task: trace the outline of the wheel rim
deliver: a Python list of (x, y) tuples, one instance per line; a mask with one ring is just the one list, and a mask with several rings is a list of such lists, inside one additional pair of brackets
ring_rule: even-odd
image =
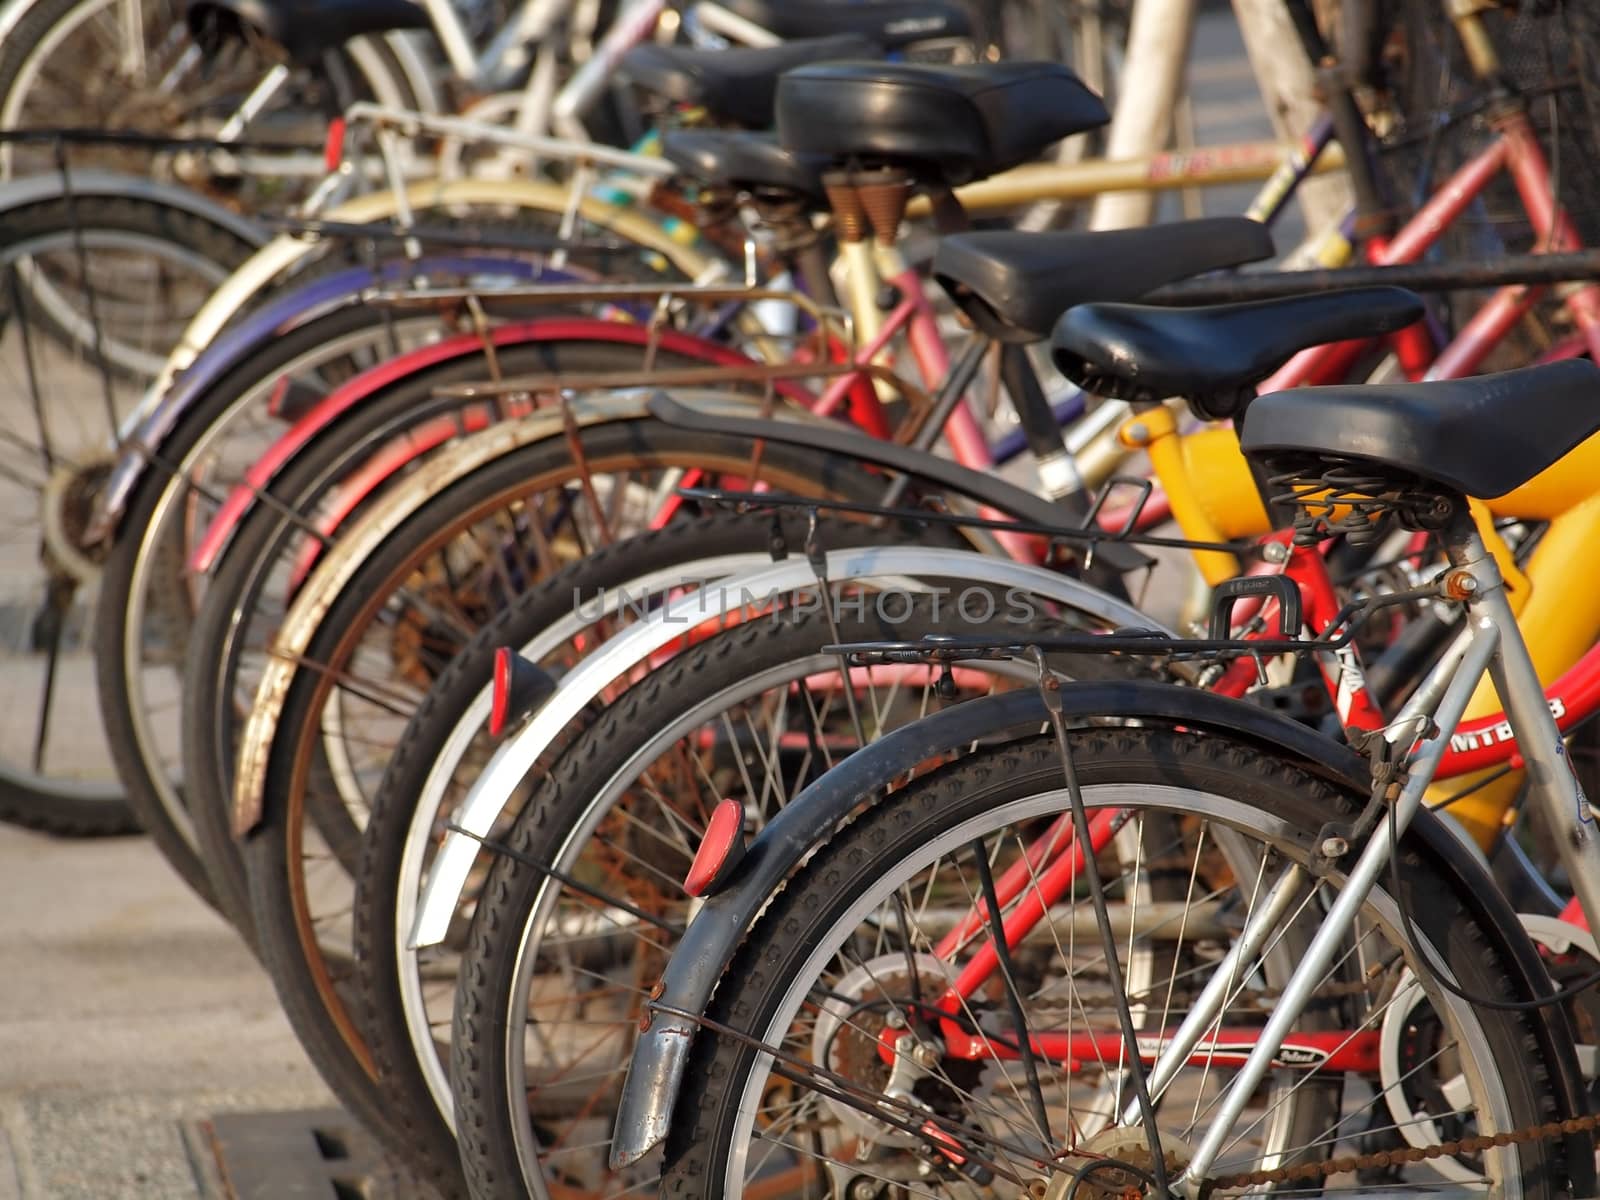
[[(342, 957), (345, 947), (330, 957), (319, 940), (317, 915), (312, 911), (310, 897), (319, 885), (308, 879), (306, 833), (310, 824), (307, 799), (314, 768), (316, 737), (308, 737), (296, 730), (288, 779), (285, 846), (289, 888), (300, 951), (323, 1006), (350, 1052), (370, 1069), (370, 1054), (329, 969), (329, 958)], [(347, 663), (353, 660), (364, 633), (394, 593), (394, 581), (411, 577), (417, 564), (483, 517), (503, 513), (519, 498), (539, 494), (571, 478), (571, 466), (564, 465), (538, 474), (456, 516), (445, 530), (432, 536), (384, 586), (379, 588), (326, 657), (325, 665)], [(686, 449), (654, 451), (645, 459), (651, 470), (674, 470), (691, 467), (734, 477), (749, 469), (749, 459)], [(817, 481), (790, 473), (772, 464), (770, 456), (761, 464), (760, 477), (776, 487), (804, 492), (816, 490)], [(641, 462), (638, 453), (613, 451), (588, 458), (589, 472), (598, 477)], [(319, 671), (308, 712), (322, 714), (334, 689), (341, 681), (340, 668)]]
[[(830, 965), (844, 931), (856, 929), (876, 909), (930, 863), (954, 855), (974, 841), (1009, 823), (1039, 819), (1064, 812), (1069, 799), (1064, 791), (1053, 791), (1006, 803), (959, 824), (885, 868), (883, 876), (838, 918), (833, 920), (780, 999), (774, 1016), (756, 1033), (767, 1045), (785, 1045), (789, 1028), (806, 1004), (806, 997)], [(1159, 785), (1084, 785), (1083, 796), (1086, 808), (1150, 811), (1201, 820), (1231, 829), (1240, 837), (1268, 836), (1270, 848), (1280, 854), (1294, 848), (1294, 831), (1287, 826), (1262, 828), (1260, 809), (1188, 788)], [(1458, 1045), (1470, 1049), (1475, 1096), (1480, 1098), (1480, 1131), (1498, 1132), (1513, 1128), (1509, 1105), (1496, 1080), (1492, 1086), (1484, 1066), (1494, 1061), (1469, 1009), (1447, 997), (1445, 1006), (1458, 1030)], [(762, 1106), (770, 1058), (762, 1054), (745, 1084), (728, 1158), (717, 1165), (726, 1170), (726, 1194), (737, 1195), (746, 1183), (755, 1123)], [(1375, 893), (1368, 905), (1373, 927), (1393, 937), (1398, 915), (1386, 895)], [(1499, 1180), (1507, 1195), (1518, 1191), (1517, 1173), (1501, 1170)], [(1243, 1169), (1238, 1150), (1232, 1159), (1218, 1161), (1218, 1172)]]

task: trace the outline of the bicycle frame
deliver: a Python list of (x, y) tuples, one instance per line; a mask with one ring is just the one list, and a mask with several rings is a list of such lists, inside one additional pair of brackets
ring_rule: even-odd
[[(1582, 601), (1594, 592), (1580, 583), (1581, 549), (1600, 533), (1600, 496), (1593, 485), (1600, 467), (1600, 445), (1585, 445), (1513, 493), (1475, 506), (1481, 533), (1515, 588), (1511, 602), (1525, 623), (1531, 655), (1543, 678), (1557, 677), (1546, 695), (1550, 709), (1566, 729), (1600, 706), (1600, 603)], [(1180, 438), (1171, 413), (1159, 409), (1130, 420), (1120, 432), (1125, 447), (1146, 450), (1185, 537), (1214, 542), (1264, 533), (1270, 524), (1255, 484), (1230, 432), (1215, 430)], [(1549, 166), (1524, 112), (1512, 108), (1496, 118), (1497, 135), (1485, 149), (1460, 168), (1392, 239), (1368, 246), (1368, 255), (1378, 266), (1417, 261), (1503, 170), (1514, 181), (1543, 250), (1579, 249), (1577, 234), (1565, 213), (1551, 202)], [(1424, 370), (1427, 351), (1412, 338), (1400, 341), (1399, 356), (1411, 377), (1443, 380), (1470, 374), (1543, 292), (1542, 288), (1512, 286), (1501, 288)], [(1461, 728), (1443, 755), (1437, 776), (1447, 780), (1503, 764), (1523, 766), (1515, 735), (1491, 689), (1483, 687), (1469, 705)], [(1485, 849), (1498, 838), (1521, 777), (1512, 775), (1451, 799), (1453, 814)], [(1262, 393), (1330, 381), (1376, 342), (1316, 347), (1299, 354), (1261, 386)], [(1359, 656), (1351, 648), (1333, 673), (1323, 664), (1342, 722), (1370, 730), (1384, 722), (1367, 695)], [(1582, 339), (1551, 357), (1583, 352), (1600, 357), (1600, 287), (1584, 283), (1563, 297)], [(1549, 521), (1548, 540), (1537, 547), (1524, 575), (1492, 527), (1496, 516)], [(1322, 557), (1297, 553), (1286, 570), (1301, 586), (1308, 614), (1328, 612), (1314, 597), (1332, 589)], [(1231, 555), (1203, 552), (1195, 560), (1210, 585), (1239, 573), (1239, 562)], [(1236, 695), (1249, 685), (1249, 670), (1237, 664), (1229, 673), (1227, 691)]]
[[(1176, 1188), (1189, 1195), (1217, 1157), (1250, 1095), (1273, 1064), (1275, 1052), (1311, 997), (1316, 978), (1328, 967), (1363, 901), (1420, 808), (1475, 690), (1486, 672), (1505, 703), (1508, 722), (1518, 735), (1532, 770), (1534, 802), (1541, 806), (1583, 911), (1592, 919), (1600, 917), (1600, 840), (1591, 810), (1567, 758), (1566, 749), (1491, 553), (1469, 521), (1458, 520), (1446, 539), (1453, 593), (1465, 596), (1467, 619), (1464, 633), (1382, 735), (1396, 749), (1407, 747), (1402, 789), (1392, 808), (1392, 820), (1380, 823), (1347, 876), (1348, 881), (1318, 929), (1223, 1101)], [(1198, 1044), (1195, 1034), (1218, 1017), (1223, 995), (1202, 995), (1151, 1071), (1153, 1086)], [(1302, 886), (1304, 869), (1291, 865), (1273, 885), (1272, 894), (1292, 896)], [(1251, 916), (1235, 948), (1247, 945), (1268, 926), (1270, 903)], [(1248, 950), (1239, 952), (1240, 966), (1248, 962)]]
[[(1225, 989), (1207, 989), (1175, 1033), (1157, 1032), (1130, 1051), (1150, 1067), (1152, 1095), (1191, 1061), (1243, 1064), (1176, 1189), (1191, 1195), (1217, 1157), (1249, 1097), (1271, 1068), (1358, 1070), (1373, 1069), (1376, 1035), (1344, 1032), (1309, 1038), (1289, 1032), (1393, 850), (1394, 830), (1403, 833), (1434, 781), (1503, 762), (1531, 767), (1535, 800), (1549, 822), (1576, 895), (1567, 919), (1600, 916), (1600, 842), (1591, 810), (1567, 758), (1561, 731), (1600, 705), (1600, 645), (1596, 645), (1546, 693), (1497, 563), (1503, 545), (1492, 552), (1473, 516), (1463, 516), (1447, 541), (1450, 562), (1466, 599), (1466, 628), (1397, 717), (1387, 724), (1367, 693), (1354, 647), (1318, 659), (1342, 725), (1383, 733), (1396, 748), (1411, 744), (1394, 826), (1379, 826), (1263, 1030), (1218, 1030)], [(1577, 239), (1564, 215), (1548, 202), (1547, 166), (1522, 113), (1502, 117), (1501, 137), (1472, 161), (1378, 255), (1388, 262), (1411, 261), (1431, 244), (1502, 168), (1511, 170), (1541, 239), (1553, 248), (1570, 248)], [(1211, 519), (1180, 450), (1171, 411), (1157, 408), (1124, 426), (1124, 441), (1147, 448), (1185, 535), (1201, 541), (1258, 532), (1267, 515), (1237, 447), (1226, 434), (1203, 443), (1205, 454), (1238, 457), (1219, 517)], [(1007, 945), (1016, 944), (1074, 887), (1084, 857), (1063, 817), (995, 885), (1002, 908), (1030, 889), (1000, 924)], [(1426, 374), (1428, 378), (1455, 378), (1470, 371), (1533, 302), (1527, 288), (1502, 289)], [(1010, 1057), (987, 1038), (968, 1035), (954, 1018), (999, 967), (998, 953), (986, 942), (934, 1004), (947, 1053), (956, 1057)], [(1332, 624), (1338, 607), (1324, 558), (1280, 532), (1267, 538), (1282, 569), (1301, 589), (1307, 625), (1316, 630)], [(1241, 933), (1213, 980), (1239, 977), (1307, 878), (1300, 867), (1290, 867), (1275, 883), (1265, 904)], [(1492, 514), (1564, 501), (1588, 527), (1592, 481), (1558, 471), (1558, 463), (1543, 476), (1475, 512)], [(1060, 1064), (1107, 1060), (1130, 1053), (1121, 1034), (1041, 1034), (1029, 1038), (1029, 1048)], [(1307, 350), (1261, 390), (1300, 386), (1349, 362), (1360, 348), (1346, 345)], [(935, 953), (949, 956), (985, 929), (985, 905), (980, 904), (941, 942)], [(1593, 286), (1568, 297), (1585, 340), (1600, 345)], [(1214, 686), (1222, 694), (1241, 695), (1255, 683), (1256, 666), (1243, 659), (1226, 670)], [(1469, 720), (1469, 709), (1487, 681), (1506, 712)], [(1094, 853), (1111, 842), (1119, 814), (1102, 812), (1090, 826)], [(1237, 560), (1215, 553), (1199, 561), (1212, 584), (1237, 572)], [(879, 1053), (893, 1061), (894, 1039), (885, 1030)], [(1416, 738), (1430, 716), (1436, 728), (1427, 738)], [(1587, 445), (1572, 455), (1596, 466)], [(1141, 1115), (1130, 1105), (1123, 1119), (1136, 1123)], [(1503, 818), (1504, 803), (1486, 805)]]
[[(1237, 1074), (1212, 1110), (1208, 1126), (1173, 1188), (1174, 1194), (1196, 1198), (1250, 1098), (1272, 1070), (1375, 1074), (1380, 1070), (1378, 1031), (1366, 1029), (1297, 1033), (1292, 1028), (1350, 934), (1357, 913), (1409, 827), (1448, 752), (1470, 699), (1485, 675), (1504, 700), (1510, 724), (1523, 745), (1536, 782), (1534, 802), (1542, 806), (1583, 913), (1600, 915), (1600, 829), (1574, 773), (1492, 554), (1465, 511), (1444, 535), (1450, 567), (1440, 589), (1464, 599), (1467, 617), (1459, 638), (1381, 736), (1404, 759), (1390, 821), (1380, 821), (1352, 865), (1341, 865), (1346, 881), (1260, 1027), (1227, 1028), (1220, 1025), (1232, 982), (1249, 976), (1282, 922), (1314, 880), (1311, 872), (1295, 863), (1255, 890), (1261, 897), (1177, 1028), (1147, 1031), (1130, 1047), (1120, 1031), (1029, 1032), (1028, 1051), (1073, 1073), (1085, 1064), (1137, 1060), (1149, 1067), (1148, 1092), (1157, 1099), (1185, 1065), (1237, 1067)], [(969, 1003), (1001, 970), (987, 901), (977, 901), (934, 946), (932, 954), (944, 960), (972, 952), (940, 996), (924, 1004), (920, 1015), (934, 1027), (945, 1059), (1020, 1060), (1022, 1041), (972, 1033), (961, 1019)], [(1086, 856), (1068, 815), (1061, 815), (993, 882), (1006, 946), (1022, 944), (1056, 905), (1075, 893)], [(1097, 811), (1088, 823), (1090, 851), (1097, 854), (1111, 844), (1127, 816), (1115, 809)], [(891, 1066), (903, 1051), (903, 1031), (889, 1024), (878, 1034), (878, 1054)], [(1135, 932), (1149, 935), (1175, 919), (1154, 908)], [(1191, 935), (1205, 926), (1204, 907), (1183, 912)], [(1129, 1100), (1119, 1118), (1133, 1126), (1142, 1119), (1137, 1103)]]
[[(502, 91), (529, 62), (528, 46), (535, 46), (529, 77), (515, 104), (514, 127), (524, 133), (542, 134), (556, 132), (579, 141), (589, 141), (579, 120), (603, 92), (627, 52), (659, 32), (675, 32), (680, 24), (691, 32), (701, 27), (716, 36), (754, 47), (779, 44), (781, 38), (711, 0), (696, 2), (680, 21), (675, 11), (670, 21), (661, 20), (670, 10), (669, 0), (635, 0), (623, 9), (599, 43), (590, 45), (599, 8), (569, 0), (527, 0), (480, 53), (475, 50), (461, 16), (450, 0), (421, 0), (454, 75), (475, 90)], [(577, 37), (590, 52), (567, 84), (556, 90), (556, 30), (560, 20), (573, 11), (584, 20)]]

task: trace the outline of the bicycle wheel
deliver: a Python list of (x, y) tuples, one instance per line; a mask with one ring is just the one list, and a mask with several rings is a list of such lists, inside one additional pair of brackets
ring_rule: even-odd
[[(323, 594), (315, 577), (304, 586), (295, 609), (320, 615), (282, 695), (266, 763), (260, 823), (242, 846), (257, 944), (302, 1042), (332, 1088), (394, 1148), (436, 1179), (457, 1173), (453, 1145), (398, 1128), (372, 1087), (370, 1058), (357, 1019), (349, 969), (354, 862), (373, 793), (422, 694), (470, 635), (519, 590), (543, 575), (540, 561), (575, 561), (602, 541), (599, 513), (619, 536), (655, 513), (664, 482), (689, 469), (732, 480), (749, 478), (754, 447), (748, 440), (676, 430), (645, 420), (589, 426), (580, 433), (581, 456), (565, 436), (539, 440), (434, 493), (331, 594)], [(760, 478), (783, 490), (862, 496), (869, 478), (851, 460), (768, 445), (761, 454)], [(369, 519), (380, 525), (387, 515), (378, 507)], [(240, 756), (260, 752), (245, 741)]]
[[(162, 136), (216, 136), (273, 67), (275, 59), (242, 39), (229, 39), (214, 53), (204, 54), (189, 34), (185, 4), (166, 0), (31, 0), (4, 38), (0, 53), (0, 128), (25, 131), (58, 127), (145, 132)], [(426, 100), (385, 38), (355, 38), (338, 53), (338, 80), (323, 72), (297, 71), (247, 121), (242, 138), (306, 144), (305, 152), (250, 155), (223, 170), (216, 160), (161, 154), (157, 171), (252, 206), (285, 207), (299, 200), (323, 171), (320, 149), (328, 120), (359, 98), (411, 110)], [(73, 160), (150, 175), (152, 154), (147, 148), (98, 143), (72, 151)], [(0, 175), (9, 178), (57, 167), (55, 146), (46, 142), (0, 145)]]
[[(431, 834), (445, 823), (496, 745), (484, 722), (485, 699), (498, 646), (529, 647), (536, 639), (552, 648), (534, 652), (542, 669), (559, 677), (603, 638), (650, 607), (645, 579), (657, 572), (685, 586), (709, 586), (709, 568), (732, 555), (755, 564), (770, 555), (776, 530), (790, 547), (806, 545), (809, 524), (804, 514), (791, 513), (772, 518), (719, 515), (679, 522), (599, 550), (522, 596), (475, 639), (444, 671), (409, 724), (374, 799), (356, 875), (355, 968), (368, 1044), (389, 1110), (411, 1112), (418, 1123), (452, 1119), (446, 1048), (457, 957), (464, 944), (470, 909), (463, 912), (458, 931), (441, 950), (418, 951), (407, 946), (417, 898), (436, 844)], [(917, 536), (942, 540), (936, 531), (837, 523), (824, 518), (815, 526), (814, 543), (823, 548), (901, 543)], [(557, 637), (552, 627), (573, 614), (576, 602), (581, 616)], [(607, 596), (618, 600), (614, 612), (600, 608)]]
[[(1155, 1162), (1128, 1091), (1127, 1048), (1115, 1012), (1124, 1003), (1147, 1059), (1181, 1017), (1287, 863), (1303, 862), (1326, 820), (1354, 813), (1359, 802), (1303, 770), (1222, 738), (1151, 727), (1073, 730), (1067, 737), (1089, 816), (1134, 833), (1135, 861), (1185, 880), (1181, 904), (1140, 908), (1132, 874), (1098, 843), (1096, 853), (1122, 956), (1162, 942), (1153, 987), (1117, 994), (1071, 853), (1060, 853), (1068, 801), (1056, 737), (1033, 734), (963, 754), (890, 794), (825, 844), (763, 912), (722, 982), (694, 1046), (667, 1143), (663, 1195), (729, 1195), (784, 1183), (838, 1196), (920, 1193), (1053, 1195), (1084, 1186), (1097, 1196), (1144, 1193)], [(1349, 940), (1216, 1160), (1216, 1176), (1324, 1162), (1371, 1130), (1385, 1102), (1375, 1074), (1345, 1052), (1372, 1042), (1416, 952), (1397, 926), (1403, 909), (1429, 954), (1471, 992), (1516, 998), (1465, 898), (1415, 849), (1402, 847), (1401, 896), (1374, 888)], [(1409, 1024), (1407, 1065), (1439, 1083), (1430, 1117), (1455, 1135), (1503, 1133), (1552, 1118), (1550, 1078), (1522, 1015), (1470, 1006), (1430, 986), (1431, 1020)], [(1180, 1171), (1230, 1078), (1344, 877), (1336, 871), (1300, 889), (1248, 978), (1225, 978), (1224, 1012), (1153, 1102), (1167, 1171)], [(962, 979), (989, 940), (948, 936), (985, 893), (988, 876), (1017, 883), (1016, 906), (1032, 903), (1041, 917), (1013, 949), (1013, 987), (982, 966)], [(1497, 1195), (1551, 1196), (1565, 1179), (1558, 1146), (1533, 1142), (1450, 1156)], [(1396, 1172), (1393, 1190), (1438, 1191), (1442, 1176), (1426, 1160)], [(1347, 1177), (1313, 1178), (1291, 1186), (1322, 1191), (1350, 1186)], [(824, 1096), (816, 1066), (829, 1067), (843, 1086)], [(797, 1056), (782, 1063), (744, 1038)], [(1034, 1077), (1022, 1070), (1024, 1045), (1034, 1050)]]
[(71, 200), (56, 196), (0, 214), (0, 291), (15, 320), (8, 398), (0, 412), (0, 507), (8, 527), (1, 556), (4, 674), (17, 694), (37, 697), (37, 703), (15, 703), (0, 724), (0, 818), (51, 832), (84, 835), (131, 832), (135, 827), (116, 776), (111, 747), (93, 719), (94, 664), (87, 635), (100, 579), (99, 555), (82, 540), (92, 504), (125, 416), (139, 402), (136, 390), (87, 360), (84, 338), (42, 338), (26, 279), (29, 264), (62, 263), (59, 279), (73, 278), (78, 299), (93, 295), (103, 331), (137, 361), (159, 361), (173, 332), (251, 249), (238, 233), (186, 211), (131, 197), (84, 195)]
[[(682, 885), (711, 812), (729, 797), (741, 801), (747, 824), (759, 825), (787, 805), (802, 787), (869, 740), (941, 706), (938, 668), (854, 670), (847, 691), (837, 658), (818, 651), (831, 640), (918, 639), (930, 633), (1007, 635), (1051, 627), (1041, 605), (1026, 619), (1020, 601), (1012, 612), (974, 585), (943, 579), (922, 581), (950, 592), (917, 595), (898, 590), (834, 597), (836, 612), (777, 610), (715, 635), (637, 682), (561, 755), (502, 841), (509, 852), (495, 856), (461, 961), (451, 1046), (451, 1073), (463, 1167), (475, 1196), (545, 1195), (579, 1187), (594, 1195), (620, 1195), (640, 1187), (641, 1173), (607, 1171), (610, 1124), (642, 1005), (692, 908)], [(1033, 662), (1001, 662), (951, 679), (966, 696), (1031, 683), (1038, 673)], [(1106, 657), (1056, 662), (1064, 672), (1118, 670)]]
[[(176, 732), (181, 731), (183, 796), (168, 781), (169, 758), (149, 778), (166, 786), (163, 808), (180, 831), (193, 836), (173, 851), (187, 858), (190, 873), (209, 880), (208, 893), (249, 938), (249, 911), (242, 866), (230, 826), (233, 753), (242, 713), (248, 712), (271, 639), (316, 547), (303, 526), (286, 514), (328, 524), (319, 508), (338, 503), (354, 479), (363, 509), (371, 507), (425, 461), (431, 452), (469, 429), (505, 416), (481, 401), (433, 395), (440, 386), (483, 379), (494, 372), (477, 343), (465, 352), (427, 363), (378, 390), (316, 437), (267, 488), (268, 500), (254, 505), (232, 538), (186, 631)], [(622, 341), (530, 340), (497, 348), (497, 368), (529, 374), (638, 370), (645, 362), (646, 347)], [(362, 480), (361, 473), (398, 450), (405, 463), (384, 467), (374, 479)], [(159, 581), (160, 558), (147, 547), (137, 551), (143, 567)], [(220, 427), (197, 416), (194, 424), (212, 439)], [(259, 393), (274, 379), (270, 371), (254, 389)], [(324, 537), (355, 514), (345, 513)], [(662, 365), (680, 361), (668, 353)]]
[(201, 214), (138, 195), (121, 196), (96, 192), (69, 196), (63, 182), (62, 193), (7, 210), (0, 217), (0, 251), (19, 276), (20, 292), (9, 287), (4, 301), (62, 347), (140, 387), (159, 370), (188, 321), (220, 282), (258, 248), (237, 230)]

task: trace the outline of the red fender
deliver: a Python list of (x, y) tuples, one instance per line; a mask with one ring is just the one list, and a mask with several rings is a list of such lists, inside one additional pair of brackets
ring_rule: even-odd
[[(352, 378), (315, 405), (285, 433), (247, 470), (244, 481), (234, 487), (207, 525), (189, 560), (190, 571), (205, 572), (215, 565), (233, 533), (257, 497), (299, 451), (344, 413), (414, 371), (477, 352), (483, 347), (478, 334), (465, 334), (392, 358)], [(504, 326), (491, 332), (492, 343), (499, 347), (535, 341), (592, 341), (644, 345), (652, 335), (646, 327), (593, 318), (576, 317), (547, 319)], [(752, 359), (724, 345), (675, 331), (656, 331), (657, 344), (664, 350), (711, 364), (736, 366), (750, 363)], [(786, 398), (807, 406), (815, 402), (815, 396), (794, 381), (778, 381), (774, 386)], [(342, 519), (384, 476), (367, 477), (359, 495), (341, 496), (335, 507)], [(390, 459), (385, 476), (411, 458)], [(439, 443), (435, 439), (429, 444), (415, 443), (413, 453), (421, 453)]]

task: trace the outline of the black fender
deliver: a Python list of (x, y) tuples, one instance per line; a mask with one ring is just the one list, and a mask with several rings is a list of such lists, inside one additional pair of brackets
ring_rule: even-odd
[[(646, 404), (651, 415), (667, 425), (713, 433), (733, 434), (804, 446), (857, 459), (933, 483), (1023, 521), (1067, 531), (1079, 527), (1085, 512), (1044, 499), (995, 475), (977, 471), (925, 451), (874, 438), (837, 423), (787, 421), (736, 417), (702, 412), (659, 391)], [(1148, 568), (1153, 561), (1134, 546), (1108, 539), (1095, 545), (1094, 558), (1120, 574)]]
[[(862, 802), (935, 753), (978, 736), (1040, 730), (1050, 718), (1037, 690), (1028, 689), (961, 704), (898, 730), (844, 761), (806, 789), (756, 836), (735, 871), (692, 921), (654, 991), (648, 1022), (635, 1047), (618, 1111), (610, 1158), (614, 1169), (635, 1162), (665, 1138), (698, 1022), (743, 938), (771, 896), (819, 843)], [(1369, 790), (1368, 764), (1351, 750), (1266, 709), (1196, 689), (1146, 682), (1067, 684), (1059, 694), (1068, 724), (1112, 714), (1200, 730), (1257, 746), (1265, 754), (1292, 759), (1315, 774), (1364, 798)], [(1520, 999), (1537, 999), (1553, 990), (1537, 953), (1509, 905), (1480, 862), (1442, 822), (1424, 808), (1410, 826), (1415, 846), (1458, 890), (1485, 928), (1500, 937), (1493, 949), (1507, 965)], [(1547, 1005), (1533, 1011), (1530, 1021), (1550, 1069), (1560, 1120), (1587, 1114), (1586, 1088), (1575, 1052), (1573, 1032), (1563, 1006)], [(1587, 1135), (1569, 1141), (1569, 1166), (1576, 1195), (1593, 1195), (1594, 1159)]]
[(214, 202), (189, 188), (164, 183), (153, 179), (100, 169), (81, 169), (73, 167), (67, 175), (57, 171), (45, 171), (0, 185), (0, 218), (13, 211), (35, 204), (67, 196), (102, 196), (125, 197), (156, 204), (194, 215), (229, 232), (248, 245), (258, 248), (268, 241), (270, 235), (262, 225)]

